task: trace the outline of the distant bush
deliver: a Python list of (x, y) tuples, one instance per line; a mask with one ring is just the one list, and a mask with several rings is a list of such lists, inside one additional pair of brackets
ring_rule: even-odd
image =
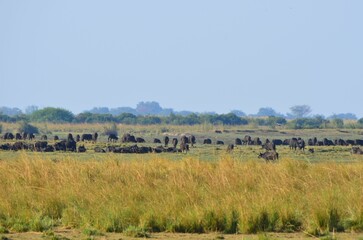
[(23, 132), (37, 134), (39, 133), (39, 129), (36, 127), (24, 121), (22, 123), (21, 121), (19, 128), (18, 127), (18, 132)]
[(74, 118), (74, 117), (73, 113), (65, 109), (48, 107), (43, 109), (35, 111), (30, 115), (30, 120), (34, 121), (35, 122), (51, 122), (58, 123), (69, 122), (73, 122)]

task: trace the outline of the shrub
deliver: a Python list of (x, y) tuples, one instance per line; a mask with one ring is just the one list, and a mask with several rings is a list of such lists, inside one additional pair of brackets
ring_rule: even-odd
[(20, 132), (25, 132), (30, 133), (37, 134), (39, 133), (39, 129), (36, 127), (30, 124), (25, 121), (24, 121), (22, 122), (21, 122), (19, 127), (18, 130)]

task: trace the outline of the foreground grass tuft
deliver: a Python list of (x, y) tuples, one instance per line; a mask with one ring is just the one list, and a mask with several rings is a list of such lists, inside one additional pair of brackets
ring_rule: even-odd
[(51, 230), (55, 226), (61, 226), (85, 229), (87, 236), (94, 236), (102, 232), (122, 232), (132, 234), (147, 234), (161, 231), (195, 233), (213, 232), (230, 233), (289, 232), (304, 231), (319, 237), (333, 231), (363, 231), (363, 191), (363, 163), (322, 163), (310, 164), (306, 162), (285, 158), (274, 164), (267, 164), (253, 160), (242, 162), (229, 155), (221, 155), (220, 159), (214, 162), (202, 161), (195, 157), (186, 156), (179, 160), (168, 160), (158, 155), (145, 159), (141, 156), (135, 156), (135, 160), (125, 160), (106, 154), (87, 160), (76, 160), (66, 153), (60, 161), (53, 161), (49, 155), (23, 153), (17, 160), (0, 161), (0, 223), (0, 233), (10, 230), (15, 232)]

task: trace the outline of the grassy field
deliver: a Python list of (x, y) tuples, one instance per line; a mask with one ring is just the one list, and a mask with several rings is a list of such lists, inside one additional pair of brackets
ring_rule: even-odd
[[(188, 154), (172, 153), (135, 155), (131, 154), (94, 153), (92, 150), (85, 153), (45, 153), (0, 151), (0, 235), (14, 239), (19, 238), (6, 232), (42, 232), (43, 239), (51, 239), (59, 235), (59, 229), (78, 229), (82, 236), (104, 239), (113, 239), (114, 235), (107, 235), (112, 232), (119, 232), (124, 240), (128, 237), (167, 236), (159, 233), (208, 233), (211, 239), (239, 237), (234, 239), (284, 239), (275, 235), (265, 235), (260, 232), (286, 233), (309, 236), (332, 236), (332, 232), (344, 232), (361, 239), (362, 235), (354, 235), (353, 232), (363, 232), (363, 157), (349, 154), (350, 147), (315, 147), (315, 153), (292, 151), (287, 147), (281, 147), (277, 149), (281, 157), (277, 162), (269, 164), (257, 158), (258, 153), (263, 152), (259, 146), (240, 146), (231, 153), (227, 153), (224, 146), (198, 144)], [(227, 129), (221, 134), (216, 134), (211, 126), (195, 126), (191, 129), (179, 127), (158, 127), (152, 126), (124, 129), (149, 140), (156, 136), (162, 136), (165, 132), (176, 135), (187, 132), (195, 134), (197, 138), (210, 137), (233, 142), (236, 136), (243, 136), (247, 133), (265, 138), (300, 136), (359, 138), (360, 134), (359, 130), (341, 131), (336, 130), (302, 131), (288, 131), (284, 129), (257, 129), (253, 130), (232, 128)], [(64, 136), (69, 132), (93, 132), (96, 128), (101, 130), (106, 126), (48, 125), (48, 134), (58, 134)], [(256, 235), (219, 235), (236, 233)], [(86, 147), (92, 149), (93, 143), (85, 143)], [(340, 233), (341, 239), (352, 239)], [(105, 144), (105, 139), (101, 138), (100, 145)], [(174, 238), (173, 234), (164, 239)], [(7, 125), (6, 129), (11, 129), (12, 125)]]

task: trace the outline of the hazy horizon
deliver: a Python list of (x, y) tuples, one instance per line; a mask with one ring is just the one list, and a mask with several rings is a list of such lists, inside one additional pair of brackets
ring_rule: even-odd
[(290, 107), (305, 104), (311, 107), (312, 113), (327, 116), (340, 113), (355, 113), (358, 118), (363, 116), (361, 105), (361, 92), (363, 88), (363, 32), (359, 30), (363, 21), (363, 1), (314, 0), (298, 1), (281, 0), (241, 1), (142, 1), (56, 1), (36, 0), (32, 1), (0, 1), (0, 80), (2, 87), (0, 106), (17, 107), (23, 110), (30, 105), (60, 107), (78, 113), (96, 107), (135, 107), (139, 101), (156, 101), (164, 108), (172, 108), (176, 111), (182, 111), (227, 113), (233, 110), (240, 110), (248, 114), (256, 113), (261, 107), (270, 107), (283, 114), (290, 112)]

